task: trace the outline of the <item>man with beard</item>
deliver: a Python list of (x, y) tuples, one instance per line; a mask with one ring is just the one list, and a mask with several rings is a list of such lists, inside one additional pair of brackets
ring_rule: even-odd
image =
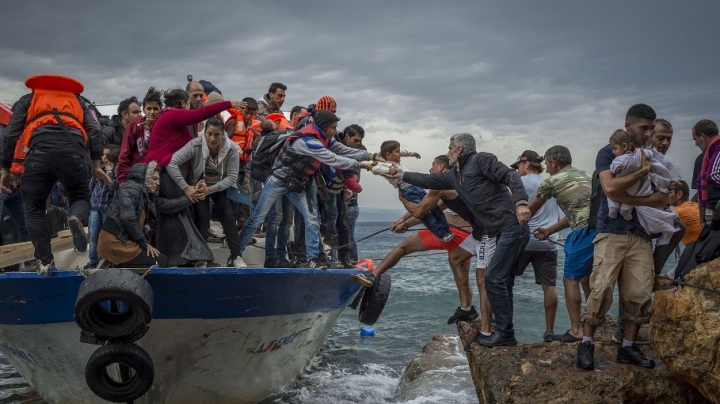
[(117, 115), (114, 115), (111, 119), (112, 124), (102, 128), (103, 147), (111, 144), (121, 146), (125, 130), (129, 122), (137, 116), (142, 114), (140, 104), (137, 98), (134, 96), (122, 100), (118, 106), (117, 111)]
[[(204, 103), (203, 98), (204, 93), (204, 89), (201, 83), (197, 81), (190, 81), (186, 86), (186, 91), (189, 95), (189, 99), (188, 101), (190, 109), (198, 109), (202, 107)], [(196, 124), (188, 126), (193, 137), (197, 137), (202, 128), (200, 127), (201, 123)]]
[(258, 99), (258, 109), (256, 114), (256, 118), (261, 121), (265, 119), (267, 115), (274, 113), (282, 113), (281, 108), (285, 100), (287, 86), (278, 82), (273, 82), (270, 86), (267, 93), (262, 98)]
[[(621, 214), (614, 218), (609, 218), (608, 197), (616, 202), (637, 206), (667, 206), (668, 194), (657, 192), (645, 197), (628, 196), (626, 190), (649, 174), (650, 164), (643, 155), (641, 170), (616, 178), (609, 169), (615, 157), (609, 144), (598, 152), (596, 160), (596, 172), (602, 188), (597, 191), (600, 199), (596, 227), (598, 233), (594, 240), (594, 250), (593, 273), (590, 280), (591, 293), (586, 302), (585, 310), (581, 316), (583, 323), (583, 341), (578, 345), (576, 366), (591, 371), (594, 367), (594, 336), (596, 328), (605, 321), (605, 316), (612, 303), (614, 286), (619, 280), (619, 294), (624, 310), (624, 317), (627, 321), (627, 328), (617, 356), (617, 361), (649, 368), (654, 367), (655, 363), (644, 355), (635, 343), (640, 325), (648, 322), (653, 284), (653, 255), (651, 237), (638, 221), (637, 213), (633, 209), (632, 220), (627, 220)], [(635, 104), (626, 113), (625, 129), (633, 141), (632, 147), (642, 147), (653, 132), (656, 113), (649, 105)]]
[(673, 128), (670, 122), (661, 118), (655, 119), (655, 126), (654, 130), (647, 142), (646, 146), (650, 147), (654, 147), (662, 154), (665, 156), (671, 144), (673, 135)]

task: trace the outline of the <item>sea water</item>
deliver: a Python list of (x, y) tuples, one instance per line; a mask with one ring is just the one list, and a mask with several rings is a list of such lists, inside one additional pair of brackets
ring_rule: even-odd
[[(346, 309), (340, 317), (328, 340), (305, 373), (282, 392), (263, 401), (263, 404), (326, 403), (395, 403), (410, 404), (433, 403), (477, 403), (477, 398), (464, 353), (458, 352), (443, 359), (441, 366), (418, 379), (410, 387), (400, 388), (400, 380), (407, 363), (422, 351), (422, 347), (436, 334), (457, 335), (457, 327), (446, 323), (459, 303), (457, 290), (444, 252), (433, 251), (406, 258), (390, 271), (392, 278), (392, 288), (385, 310), (376, 324), (374, 336), (361, 336), (356, 310)], [(540, 343), (545, 330), (542, 288), (535, 284), (532, 268), (528, 267), (524, 275), (516, 280), (514, 291), (514, 320), (516, 335), (520, 343)], [(0, 403), (44, 403), (8, 362), (0, 356)], [(358, 244), (361, 257), (379, 260), (396, 245), (411, 233), (399, 235), (387, 231)], [(560, 246), (558, 261), (558, 288), (559, 302), (554, 332), (560, 334), (569, 328), (569, 321), (565, 307), (562, 284), (562, 270), (563, 254)], [(357, 223), (356, 234), (357, 239), (386, 228), (387, 222), (377, 223)], [(475, 284), (474, 271), (470, 271), (473, 288), (473, 304), (478, 305), (478, 296)], [(617, 310), (614, 305), (609, 314), (616, 314)], [(674, 263), (672, 256), (666, 268)]]

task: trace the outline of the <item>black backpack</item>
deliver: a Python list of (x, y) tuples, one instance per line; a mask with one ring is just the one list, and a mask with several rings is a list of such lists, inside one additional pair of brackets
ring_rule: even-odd
[(602, 191), (602, 187), (599, 178), (599, 173), (596, 171), (593, 173), (591, 185), (592, 184), (590, 200), (591, 203), (590, 206), (588, 222), (588, 228), (597, 230), (597, 225), (598, 215), (603, 196)]
[(262, 137), (256, 147), (252, 154), (250, 176), (255, 180), (263, 182), (271, 175), (274, 162), (278, 155), (287, 138), (295, 133), (287, 129), (287, 131), (274, 131)]

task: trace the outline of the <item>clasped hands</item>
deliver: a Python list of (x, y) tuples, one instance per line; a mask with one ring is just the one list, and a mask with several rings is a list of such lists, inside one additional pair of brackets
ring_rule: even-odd
[(184, 190), (185, 195), (194, 203), (204, 199), (211, 194), (210, 187), (206, 184), (204, 180), (200, 180), (195, 186), (188, 185)]

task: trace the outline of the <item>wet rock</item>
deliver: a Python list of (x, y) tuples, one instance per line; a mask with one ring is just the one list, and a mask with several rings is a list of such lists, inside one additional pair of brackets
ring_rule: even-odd
[(459, 338), (454, 335), (434, 335), (431, 341), (424, 346), (422, 353), (413, 358), (408, 364), (398, 386), (397, 394), (394, 398), (400, 402), (413, 401), (422, 397), (427, 398), (428, 392), (445, 390), (458, 394), (454, 398), (460, 401), (466, 402), (474, 397), (469, 393), (473, 388), (468, 370), (467, 363)]
[[(690, 287), (684, 287), (682, 290), (656, 293), (653, 306), (654, 311), (651, 321), (651, 337), (668, 369), (678, 378), (694, 386), (712, 403), (720, 404), (720, 295)], [(695, 269), (687, 277), (685, 282), (720, 291), (720, 260), (716, 260)]]
[(458, 338), (452, 335), (445, 335), (436, 334), (432, 338), (423, 348), (422, 353), (413, 358), (408, 364), (401, 379), (401, 385), (411, 383), (423, 374), (430, 371), (446, 368), (451, 364), (457, 362), (458, 357), (463, 351)]
[[(577, 343), (569, 344), (558, 342), (521, 345), (514, 347), (503, 347), (487, 348), (474, 344), (467, 356), (479, 401), (483, 403), (570, 403), (574, 404), (589, 403), (688, 403), (699, 404), (707, 401), (691, 386), (675, 378), (666, 367), (661, 364), (654, 369), (646, 369), (635, 366), (619, 364), (615, 360), (619, 346), (610, 341), (616, 326), (615, 320), (609, 317), (605, 324), (597, 330), (595, 341), (595, 371), (584, 371), (575, 366)], [(458, 330), (463, 344), (469, 342), (479, 330), (480, 322), (458, 322)], [(641, 348), (645, 354), (659, 362), (659, 353), (650, 345)]]

